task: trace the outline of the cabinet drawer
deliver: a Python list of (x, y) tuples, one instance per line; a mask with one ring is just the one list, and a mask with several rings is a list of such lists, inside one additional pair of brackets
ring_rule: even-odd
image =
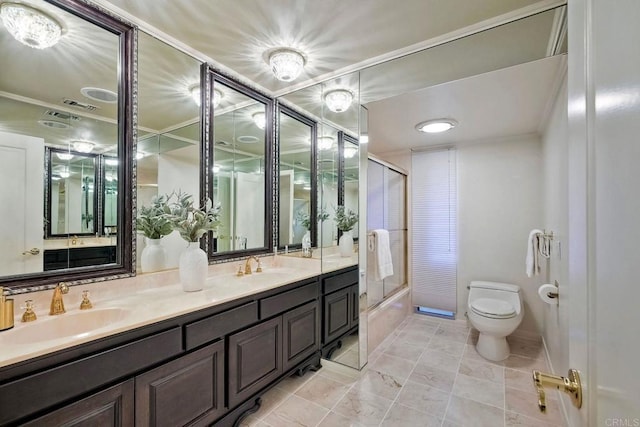
[(185, 328), (185, 334), (186, 350), (192, 349), (230, 333), (250, 325), (258, 321), (258, 302), (252, 302), (242, 306), (220, 313), (186, 325)]
[(318, 294), (317, 282), (314, 280), (313, 282), (299, 287), (290, 291), (285, 292), (272, 297), (265, 298), (260, 301), (260, 318), (264, 319), (285, 311), (317, 298)]
[(341, 289), (358, 283), (358, 269), (356, 268), (349, 271), (332, 276), (324, 278), (323, 281), (323, 294), (328, 294)]
[(166, 331), (99, 353), (23, 378), (0, 385), (0, 425), (8, 424), (28, 415), (32, 414), (71, 399), (148, 367), (178, 354), (182, 351), (182, 339), (181, 328), (176, 327)]

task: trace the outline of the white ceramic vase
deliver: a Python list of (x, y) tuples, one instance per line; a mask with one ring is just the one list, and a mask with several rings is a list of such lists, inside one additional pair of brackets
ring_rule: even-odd
[(353, 253), (353, 239), (351, 231), (344, 231), (341, 236), (339, 240), (339, 250), (341, 257), (351, 257)]
[(141, 254), (141, 269), (143, 273), (153, 272), (162, 270), (165, 268), (166, 258), (165, 250), (161, 244), (161, 239), (144, 238), (146, 243)]
[(200, 242), (189, 242), (187, 247), (181, 254), (179, 260), (179, 273), (180, 281), (185, 292), (192, 292), (202, 290), (207, 277), (208, 263), (207, 255), (200, 247)]

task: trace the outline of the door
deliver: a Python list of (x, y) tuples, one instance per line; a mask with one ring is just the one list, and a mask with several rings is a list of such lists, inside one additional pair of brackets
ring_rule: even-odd
[(637, 330), (640, 319), (638, 304), (640, 300), (640, 195), (638, 189), (640, 178), (640, 94), (640, 53), (638, 49), (640, 4), (637, 0), (619, 0), (614, 6), (595, 0), (569, 1), (569, 98), (568, 106), (570, 139), (569, 144), (569, 232), (570, 366), (581, 371), (585, 395), (583, 407), (579, 410), (565, 400), (571, 426), (640, 426), (640, 370), (637, 365), (640, 343)]
[(0, 269), (3, 275), (16, 275), (43, 271), (43, 208), (44, 140), (36, 137), (0, 132), (0, 192), (0, 225), (0, 261)]
[(264, 222), (265, 188), (263, 175), (253, 174), (241, 172), (237, 172), (236, 187), (236, 211), (235, 236), (241, 239), (240, 247), (234, 249), (248, 249), (265, 247), (264, 229)]

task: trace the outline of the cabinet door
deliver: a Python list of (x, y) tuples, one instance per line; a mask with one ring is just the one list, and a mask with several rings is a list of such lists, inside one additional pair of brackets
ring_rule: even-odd
[(55, 411), (28, 423), (23, 426), (41, 427), (46, 426), (83, 426), (90, 427), (97, 426), (134, 427), (134, 380), (129, 380)]
[(286, 371), (306, 358), (318, 350), (320, 345), (320, 340), (319, 305), (317, 301), (313, 301), (298, 308), (290, 311), (283, 314), (283, 352), (284, 364), (283, 371)]
[(229, 376), (228, 380), (229, 386), (228, 395), (230, 408), (240, 403), (278, 377), (282, 372), (282, 315), (262, 323), (238, 333), (229, 336)]
[(350, 329), (351, 318), (352, 314), (351, 308), (352, 302), (351, 288), (346, 288), (324, 296), (324, 306), (323, 343), (326, 344), (339, 337)]
[(357, 284), (352, 286), (351, 287), (351, 309), (352, 313), (351, 320), (351, 327), (358, 325), (359, 321), (359, 285)]
[(181, 357), (177, 359), (136, 377), (135, 382), (136, 424), (146, 426), (163, 426), (172, 427), (186, 425), (205, 415), (210, 419), (224, 414), (224, 342), (220, 341), (192, 353)]

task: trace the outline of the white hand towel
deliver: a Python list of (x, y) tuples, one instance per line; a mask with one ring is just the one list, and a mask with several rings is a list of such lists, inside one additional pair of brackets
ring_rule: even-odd
[(375, 242), (375, 248), (374, 255), (375, 259), (374, 280), (378, 281), (382, 280), (386, 277), (393, 275), (393, 267), (389, 239), (389, 234), (387, 230), (383, 229), (372, 230)]
[(539, 257), (539, 237), (541, 237), (543, 233), (540, 229), (533, 229), (529, 234), (527, 245), (527, 252), (525, 264), (526, 264), (525, 270), (528, 277), (531, 277), (538, 274), (540, 270)]

